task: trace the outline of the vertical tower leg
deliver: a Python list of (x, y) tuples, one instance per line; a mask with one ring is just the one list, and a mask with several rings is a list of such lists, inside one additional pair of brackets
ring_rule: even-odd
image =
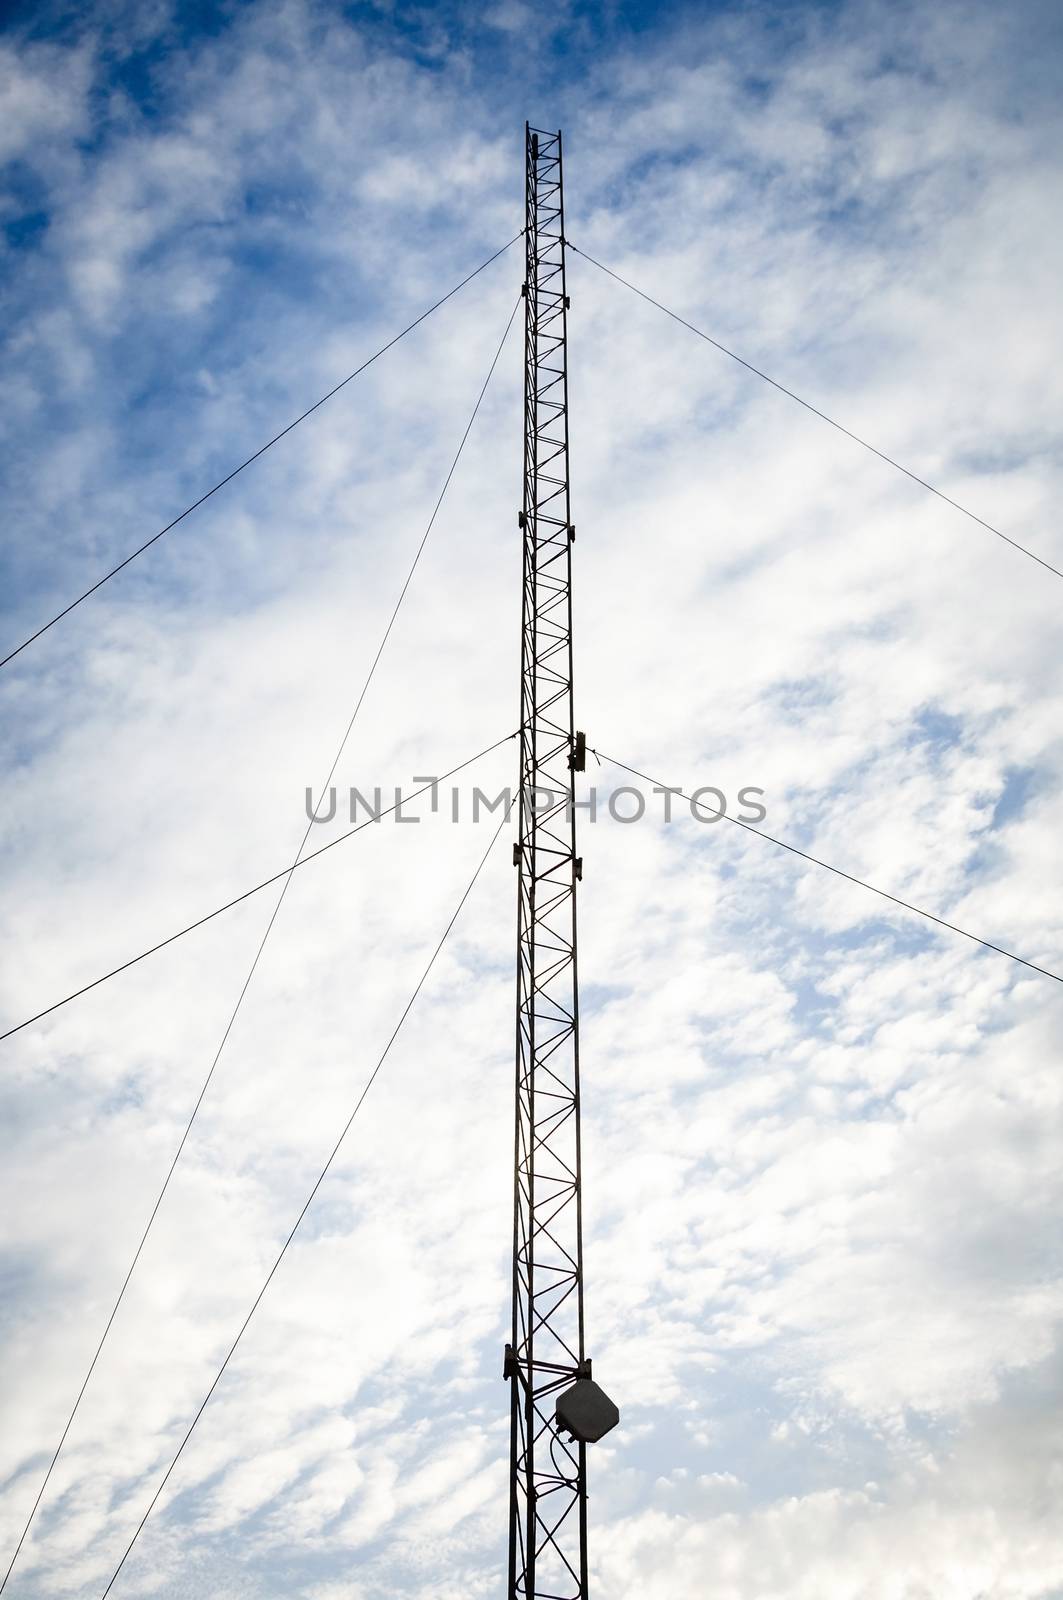
[(584, 1348), (577, 966), (574, 770), (582, 764), (582, 737), (577, 745), (573, 708), (567, 364), (567, 317), (561, 135), (526, 128), (526, 277), (522, 620), (515, 1156), (512, 1342), (506, 1353), (506, 1373), (511, 1385), (511, 1468), (508, 1600), (587, 1600), (586, 1444), (563, 1440), (553, 1413), (558, 1394), (591, 1375)]

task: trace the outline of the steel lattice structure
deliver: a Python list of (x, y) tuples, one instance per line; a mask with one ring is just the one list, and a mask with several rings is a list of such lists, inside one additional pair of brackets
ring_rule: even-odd
[(514, 852), (519, 872), (512, 1344), (506, 1350), (506, 1371), (511, 1387), (511, 1472), (508, 1600), (587, 1600), (586, 1443), (562, 1439), (553, 1411), (559, 1394), (591, 1376), (584, 1345), (576, 894), (582, 864), (576, 854), (574, 772), (584, 766), (584, 739), (575, 730), (573, 703), (571, 579), (572, 527), (569, 486), (566, 285), (561, 135), (526, 128), (526, 273), (523, 552), (519, 840)]

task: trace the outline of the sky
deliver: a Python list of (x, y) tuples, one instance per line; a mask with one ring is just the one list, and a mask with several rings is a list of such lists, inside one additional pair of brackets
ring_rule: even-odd
[[(761, 790), (767, 831), (1044, 967), (1063, 972), (1058, 807), (1063, 768), (1059, 578), (877, 459), (574, 255), (569, 271), (576, 694), (600, 815), (582, 826), (580, 925), (588, 1349), (622, 1424), (589, 1453), (592, 1594), (624, 1600), (1061, 1600), (1061, 986), (734, 828), (649, 803), (637, 825), (611, 820), (618, 759), (669, 785)], [(1050, 563), (1061, 568), (1061, 17), (1055, 4), (526, 5), (100, 4), (8, 4), (0, 22), (0, 200), (4, 386), (0, 654), (20, 642), (511, 239), (523, 224), (523, 121), (564, 130), (569, 239)], [(289, 863), (328, 770), (521, 288), (515, 246), (286, 438), (2, 670), (1, 1019), (9, 1028)], [(501, 1593), (506, 1531), (514, 879), (505, 829), (322, 1189), (111, 1593), (227, 1600), (475, 1600)], [(458, 820), (416, 801), (416, 826), (382, 821), (296, 873), (8, 1589), (13, 1600), (100, 1596), (484, 851), (494, 824), (470, 799), (516, 781), (508, 742), (461, 777)], [(6, 1566), (275, 903), (268, 890), (0, 1044), (0, 1557)], [(513, 732), (518, 716), (522, 390), (518, 315), (337, 771), (338, 813), (310, 842), (343, 832), (349, 786), (408, 789)]]

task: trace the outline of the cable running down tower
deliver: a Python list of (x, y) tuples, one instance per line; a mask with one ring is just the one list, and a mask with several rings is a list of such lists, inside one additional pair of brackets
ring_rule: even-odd
[(526, 273), (523, 533), (519, 839), (513, 853), (519, 871), (516, 1027), (516, 1087), (512, 1342), (507, 1345), (504, 1370), (511, 1387), (511, 1462), (508, 1600), (588, 1600), (586, 1447), (619, 1421), (618, 1410), (592, 1380), (584, 1339), (576, 897), (582, 863), (576, 852), (574, 775), (585, 768), (585, 737), (574, 728), (572, 662), (571, 550), (574, 537), (569, 496), (566, 286), (561, 134), (526, 128)]

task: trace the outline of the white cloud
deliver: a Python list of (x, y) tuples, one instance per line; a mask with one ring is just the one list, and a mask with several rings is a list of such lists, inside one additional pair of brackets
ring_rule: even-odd
[[(728, 827), (699, 824), (586, 825), (582, 913), (589, 1325), (596, 1374), (621, 1404), (623, 1427), (594, 1455), (592, 1547), (600, 1595), (1035, 1600), (1063, 1584), (1051, 1499), (1058, 1475), (1059, 1004), (1053, 986)], [(765, 788), (769, 830), (1059, 971), (1056, 816), (1061, 703), (1055, 579), (575, 259), (571, 264), (578, 700), (591, 742), (671, 783)], [(13, 254), (9, 410), (15, 640), (310, 403), (519, 226), (521, 124), (540, 83), (514, 48), (484, 75), (438, 16), (425, 66), (398, 36), (318, 6), (245, 9), (224, 33), (155, 67), (156, 116), (109, 86), (91, 18), (77, 47), (5, 45), (11, 86), (50, 222), (30, 255)], [(856, 5), (826, 20), (793, 11), (780, 35), (736, 14), (598, 42), (564, 112), (571, 238), (1058, 564), (1056, 208), (1058, 116), (1033, 59), (1044, 14)], [(7, 669), (5, 1014), (14, 1022), (284, 864), (302, 835), (304, 787), (320, 784), (520, 284), (516, 250)], [(496, 1594), (504, 1536), (512, 884), (505, 837), (121, 1578), (126, 1593), (363, 1599)], [(426, 816), (419, 828), (381, 824), (298, 873), (12, 1584), (18, 1598), (100, 1592), (433, 947), (488, 835)], [(0, 1548), (11, 1548), (265, 924), (269, 892), (6, 1043), (4, 1412)], [(447, 766), (512, 728), (516, 713), (520, 330), (516, 330), (450, 492), (336, 781), (386, 787)], [(484, 763), (486, 785), (512, 779), (508, 747)]]

